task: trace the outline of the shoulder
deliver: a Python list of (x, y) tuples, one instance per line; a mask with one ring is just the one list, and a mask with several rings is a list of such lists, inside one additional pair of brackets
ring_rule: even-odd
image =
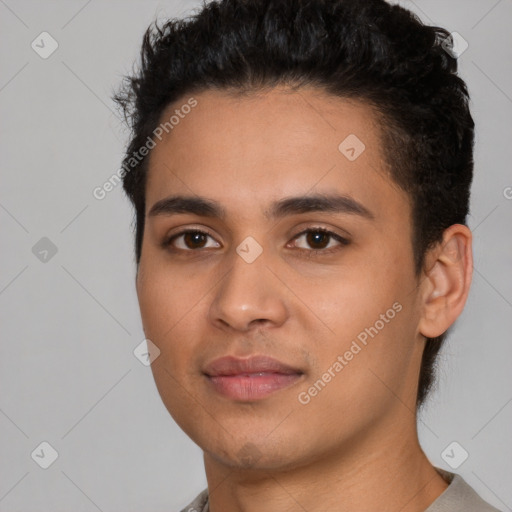
[[(465, 481), (460, 475), (452, 473), (436, 468), (436, 469), (450, 484), (443, 493), (424, 511), (426, 512), (501, 512), (483, 500)], [(205, 489), (187, 506), (179, 512), (209, 512), (208, 501), (208, 489)]]
[(179, 512), (208, 512), (208, 489), (205, 489), (188, 505), (183, 509)]
[(425, 512), (501, 512), (483, 500), (476, 492), (460, 475), (452, 473), (436, 468), (436, 469), (449, 484), (449, 485), (441, 495), (427, 508)]

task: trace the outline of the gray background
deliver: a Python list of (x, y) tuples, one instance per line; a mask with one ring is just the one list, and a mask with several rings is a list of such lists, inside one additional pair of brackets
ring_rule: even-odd
[[(0, 418), (0, 511), (177, 511), (206, 486), (200, 451), (173, 422), (161, 402), (149, 370), (132, 353), (143, 338), (135, 292), (130, 207), (119, 186), (99, 202), (91, 193), (119, 168), (127, 133), (110, 100), (111, 93), (137, 57), (142, 33), (154, 17), (182, 16), (198, 3), (194, 2), (118, 1), (30, 1), (0, 0), (1, 74), (0, 82), (1, 158), (0, 220), (2, 227), (2, 253), (0, 269), (0, 300), (2, 332)], [(512, 455), (510, 433), (512, 416), (511, 355), (512, 301), (510, 224), (512, 207), (511, 145), (512, 81), (511, 0), (415, 1), (401, 2), (427, 22), (459, 32), (470, 46), (459, 58), (461, 74), (469, 86), (477, 129), (476, 166), (470, 223), (474, 231), (475, 273), (470, 299), (442, 355), (439, 384), (418, 424), (424, 449), (435, 465), (452, 470), (440, 454), (455, 440), (470, 454), (457, 471), (487, 500), (502, 510), (512, 510)], [(42, 31), (48, 31), (60, 46), (48, 59), (42, 59), (30, 46)], [(41, 469), (30, 455), (45, 440), (60, 454), (48, 469)], [(42, 262), (31, 250), (45, 236), (58, 248)]]

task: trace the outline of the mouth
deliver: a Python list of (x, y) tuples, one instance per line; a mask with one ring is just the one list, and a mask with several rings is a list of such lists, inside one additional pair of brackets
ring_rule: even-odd
[(206, 366), (203, 372), (214, 391), (230, 399), (238, 401), (253, 401), (260, 400), (278, 391), (289, 387), (302, 378), (304, 372), (299, 369), (285, 364), (275, 359), (265, 356), (255, 356), (245, 359), (228, 356), (215, 360)]

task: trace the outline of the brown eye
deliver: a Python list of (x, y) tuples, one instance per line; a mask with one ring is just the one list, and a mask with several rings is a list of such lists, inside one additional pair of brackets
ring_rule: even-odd
[(304, 231), (295, 237), (296, 247), (311, 253), (329, 253), (349, 244), (349, 240), (342, 237), (335, 233), (325, 229), (316, 228), (314, 229), (309, 229)]
[(306, 240), (309, 245), (315, 249), (324, 249), (328, 244), (330, 240), (330, 235), (324, 232), (318, 231), (309, 231), (306, 236)]
[(208, 233), (196, 230), (190, 230), (188, 231), (184, 231), (173, 236), (164, 243), (165, 246), (170, 246), (174, 248), (186, 251), (191, 251), (205, 248), (220, 247), (220, 244), (214, 241), (213, 244), (208, 245), (208, 239), (214, 240)]
[(207, 235), (199, 232), (190, 232), (183, 235), (183, 240), (185, 245), (190, 249), (194, 249), (203, 247), (206, 243)]

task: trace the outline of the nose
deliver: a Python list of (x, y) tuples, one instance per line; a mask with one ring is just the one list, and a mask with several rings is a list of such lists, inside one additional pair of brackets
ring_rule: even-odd
[(267, 324), (275, 327), (283, 324), (286, 320), (288, 313), (285, 295), (285, 287), (275, 276), (276, 270), (271, 271), (267, 266), (272, 267), (264, 251), (254, 262), (248, 263), (235, 252), (232, 257), (232, 266), (220, 283), (214, 295), (209, 311), (210, 320), (214, 325), (223, 329), (229, 328), (239, 331), (248, 331), (254, 328), (259, 328)]

